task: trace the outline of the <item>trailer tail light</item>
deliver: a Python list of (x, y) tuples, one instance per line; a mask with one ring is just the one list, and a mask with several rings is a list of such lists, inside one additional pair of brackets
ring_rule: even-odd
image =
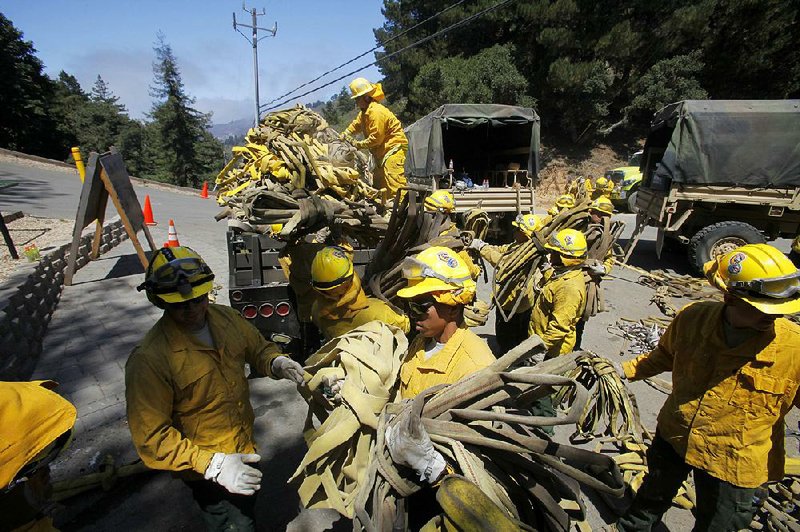
[(270, 303), (263, 303), (259, 308), (259, 313), (262, 317), (267, 318), (271, 317), (275, 310), (274, 306)]
[(276, 305), (275, 310), (278, 316), (283, 317), (287, 316), (291, 311), (291, 307), (289, 303), (285, 302), (281, 302)]
[(254, 319), (258, 314), (258, 309), (253, 305), (247, 305), (242, 308), (241, 312), (243, 317), (247, 319)]
[(231, 292), (230, 297), (233, 301), (238, 302), (242, 301), (243, 297), (243, 292), (239, 290), (238, 290)]

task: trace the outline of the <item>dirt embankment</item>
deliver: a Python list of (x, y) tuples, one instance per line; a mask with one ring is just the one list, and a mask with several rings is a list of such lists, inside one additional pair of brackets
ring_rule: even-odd
[(572, 178), (580, 176), (595, 179), (604, 175), (607, 170), (626, 165), (628, 157), (641, 147), (643, 140), (631, 143), (598, 144), (590, 148), (583, 148), (576, 146), (555, 146), (543, 145), (541, 151), (542, 165), (539, 174), (540, 183), (537, 189), (537, 204), (542, 205), (548, 205), (555, 201), (556, 197), (566, 191), (568, 181)]

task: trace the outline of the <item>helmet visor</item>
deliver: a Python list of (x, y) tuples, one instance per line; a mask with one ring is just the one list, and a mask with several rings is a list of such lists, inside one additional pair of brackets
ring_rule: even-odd
[[(208, 266), (199, 259), (194, 257), (171, 260), (154, 271), (145, 284), (149, 285), (154, 294), (163, 294), (178, 291), (185, 296), (192, 291), (192, 286), (209, 281), (213, 278), (213, 274)], [(199, 275), (203, 277), (198, 279)]]
[(746, 292), (750, 295), (780, 299), (788, 298), (800, 293), (800, 270), (789, 275), (777, 278), (765, 279), (759, 279), (748, 281), (733, 281), (730, 285), (730, 290)]
[(436, 272), (428, 265), (412, 257), (407, 257), (402, 264), (402, 273), (404, 277), (409, 280), (422, 280), (426, 278), (436, 278), (455, 287), (459, 286), (463, 286), (464, 282), (472, 278), (469, 275), (461, 277), (451, 277), (445, 276)]

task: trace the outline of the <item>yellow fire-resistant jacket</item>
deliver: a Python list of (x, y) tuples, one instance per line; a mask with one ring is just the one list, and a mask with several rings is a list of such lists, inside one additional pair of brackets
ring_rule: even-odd
[(345, 132), (351, 135), (360, 133), (364, 136), (364, 140), (357, 143), (357, 147), (369, 149), (375, 158), (376, 165), (382, 166), (385, 155), (395, 146), (407, 146), (408, 142), (401, 123), (389, 109), (379, 103), (371, 101), (365, 111), (360, 111), (354, 120), (348, 125)]
[(77, 410), (70, 402), (51, 390), (58, 385), (52, 381), (32, 381), (30, 382), (0, 382), (0, 490), (5, 487), (15, 478), (22, 468), (31, 462), (39, 460), (46, 449), (60, 436), (72, 428), (77, 418)]
[(134, 444), (143, 462), (150, 468), (177, 471), (192, 470), (203, 475), (214, 452), (233, 453), (255, 453), (253, 437), (254, 414), (249, 399), (249, 386), (243, 369), (246, 361), (261, 374), (271, 376), (271, 363), (280, 353), (276, 345), (265, 340), (258, 330), (242, 318), (232, 308), (211, 304), (208, 308), (207, 320), (216, 348), (206, 346), (181, 329), (165, 314), (153, 327), (129, 357), (126, 366), (126, 393), (128, 422)]
[(782, 318), (776, 320), (774, 330), (758, 334), (733, 349), (726, 346), (723, 329), (723, 303), (705, 302), (690, 305), (679, 312), (662, 337), (656, 349), (624, 364), (624, 371), (630, 380), (639, 380), (672, 370), (673, 390), (661, 410), (658, 419), (658, 431), (690, 465), (701, 469), (715, 477), (740, 487), (754, 488), (769, 480), (781, 480), (784, 472), (784, 417), (791, 407), (800, 405), (797, 392), (800, 381), (800, 327)]
[(529, 335), (536, 334), (542, 339), (547, 347), (547, 354), (548, 358), (572, 352), (576, 339), (576, 326), (582, 315), (586, 302), (586, 291), (583, 273), (580, 268), (576, 268), (557, 273), (553, 269), (548, 272), (549, 277), (534, 301), (528, 331)]
[(458, 329), (445, 345), (443, 349), (435, 354), (429, 359), (425, 361), (425, 343), (428, 339), (419, 335), (412, 341), (400, 371), (401, 382), (400, 391), (402, 399), (414, 397), (424, 390), (434, 385), (455, 383), (464, 377), (488, 366), (494, 362), (495, 358), (485, 341), (464, 326)]
[(357, 310), (352, 316), (335, 318), (324, 315), (317, 310), (327, 302), (321, 297), (314, 303), (312, 314), (313, 321), (322, 332), (326, 339), (330, 340), (345, 334), (362, 325), (376, 320), (400, 328), (407, 334), (410, 329), (410, 323), (407, 316), (397, 313), (382, 300), (372, 297), (366, 297), (366, 307)]

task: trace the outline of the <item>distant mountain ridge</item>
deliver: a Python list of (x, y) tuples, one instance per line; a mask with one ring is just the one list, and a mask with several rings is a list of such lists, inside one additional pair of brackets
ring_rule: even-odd
[(244, 136), (253, 123), (253, 117), (249, 118), (243, 118), (235, 120), (222, 124), (213, 124), (209, 129), (213, 136), (222, 141), (232, 137)]
[[(244, 136), (252, 126), (253, 122), (253, 118), (243, 118), (220, 124), (213, 124), (209, 129), (213, 136), (222, 141), (234, 137)], [(325, 102), (321, 101), (317, 101), (312, 103), (306, 103), (305, 105), (317, 113), (321, 113), (324, 106)]]

